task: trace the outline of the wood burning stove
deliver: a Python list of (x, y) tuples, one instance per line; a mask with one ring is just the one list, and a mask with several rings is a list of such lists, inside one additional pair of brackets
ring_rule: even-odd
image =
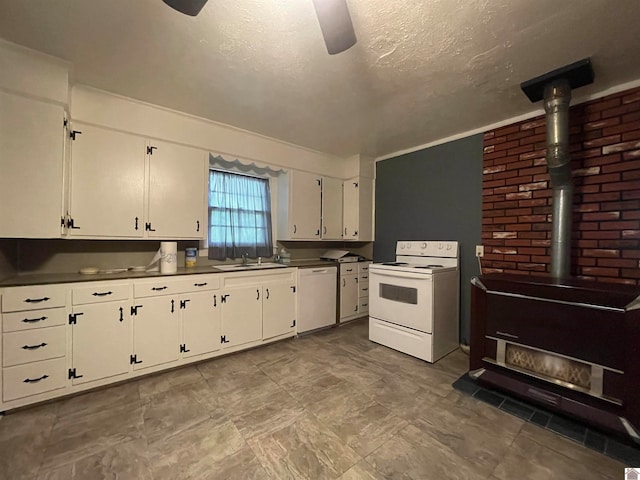
[(517, 396), (580, 419), (594, 426), (629, 436), (640, 444), (640, 320), (640, 287), (598, 283), (574, 279), (540, 278), (521, 275), (489, 274), (472, 279), (471, 341), (470, 374), (481, 383), (507, 391)]

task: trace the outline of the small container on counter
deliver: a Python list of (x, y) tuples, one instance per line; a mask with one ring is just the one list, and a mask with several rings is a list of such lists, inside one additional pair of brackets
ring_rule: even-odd
[(195, 267), (196, 265), (197, 253), (198, 249), (196, 248), (186, 248), (185, 251), (185, 267), (189, 268), (191, 267)]

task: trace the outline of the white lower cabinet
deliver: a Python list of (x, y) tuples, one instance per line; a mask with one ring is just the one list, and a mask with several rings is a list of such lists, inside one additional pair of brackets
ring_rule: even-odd
[(178, 302), (170, 296), (146, 298), (142, 300), (137, 300), (132, 308), (133, 314), (133, 355), (131, 359), (134, 370), (140, 370), (177, 361), (180, 355), (179, 348), (180, 343), (179, 308)]
[(340, 320), (341, 322), (357, 315), (359, 298), (358, 278), (358, 274), (352, 274), (350, 275), (341, 275), (340, 282)]
[(125, 301), (90, 304), (74, 306), (70, 319), (72, 335), (72, 365), (69, 373), (69, 377), (74, 385), (90, 382), (128, 373), (130, 364), (131, 344), (131, 328), (130, 301)]
[(295, 269), (281, 269), (276, 274), (264, 271), (254, 272), (245, 272), (224, 278), (225, 287), (222, 292), (223, 303), (222, 324), (222, 333), (223, 349), (252, 342), (262, 339), (279, 338), (287, 335), (291, 336), (296, 334), (295, 321), (296, 301), (295, 297), (297, 276)]
[(68, 350), (66, 322), (67, 312), (65, 306), (68, 296), (68, 287), (61, 285), (36, 285), (11, 288), (0, 290), (0, 296), (2, 300), (2, 340), (0, 348), (2, 352), (2, 374), (0, 378), (0, 388), (2, 395), (0, 403), (0, 410), (5, 410), (4, 405), (8, 403), (20, 406), (63, 394), (67, 385), (67, 370)]
[[(3, 368), (3, 403), (52, 391), (64, 389), (66, 386), (66, 358), (60, 358), (11, 367)], [(22, 404), (34, 403), (26, 401)]]
[(352, 263), (344, 263), (340, 265), (340, 322), (352, 320), (368, 314), (368, 301), (369, 285), (368, 276), (369, 262), (356, 262)]
[(221, 341), (223, 348), (227, 348), (252, 342), (259, 340), (262, 335), (262, 313), (261, 290), (260, 284), (243, 287), (233, 287), (225, 289), (222, 295), (222, 330)]
[(220, 296), (218, 292), (199, 292), (188, 295), (182, 300), (184, 306), (181, 310), (182, 318), (182, 342), (180, 350), (184, 358), (196, 356), (213, 352), (221, 348), (221, 313)]
[(275, 272), (269, 271), (161, 276), (144, 279), (130, 279), (0, 288), (2, 337), (0, 355), (2, 363), (0, 411), (19, 407), (200, 360), (293, 336), (296, 332), (296, 307), (297, 271), (293, 268), (282, 268)]
[(296, 286), (290, 281), (280, 282), (271, 283), (263, 285), (263, 292), (262, 333), (262, 337), (266, 339), (289, 333), (295, 333), (296, 329), (296, 305), (295, 300)]

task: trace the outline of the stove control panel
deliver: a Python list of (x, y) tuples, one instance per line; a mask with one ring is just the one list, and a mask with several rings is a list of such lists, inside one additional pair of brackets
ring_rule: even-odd
[(454, 241), (398, 241), (396, 248), (396, 255), (426, 256), (433, 257), (441, 257), (458, 258), (458, 242)]

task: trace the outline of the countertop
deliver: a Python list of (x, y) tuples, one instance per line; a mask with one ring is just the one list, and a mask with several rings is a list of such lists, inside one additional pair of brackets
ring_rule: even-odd
[[(197, 274), (213, 274), (228, 273), (216, 269), (214, 265), (205, 265), (188, 268), (184, 267), (178, 269), (176, 274), (162, 274), (158, 271), (152, 272), (136, 272), (130, 271), (118, 273), (104, 274), (56, 273), (15, 275), (0, 281), (0, 288), (5, 287), (23, 286), (47, 284), (62, 283), (70, 283), (127, 279), (139, 279), (152, 278), (162, 276), (175, 276)], [(290, 268), (313, 268), (329, 266), (337, 266), (336, 262), (318, 259), (305, 259), (293, 260), (285, 265)]]

